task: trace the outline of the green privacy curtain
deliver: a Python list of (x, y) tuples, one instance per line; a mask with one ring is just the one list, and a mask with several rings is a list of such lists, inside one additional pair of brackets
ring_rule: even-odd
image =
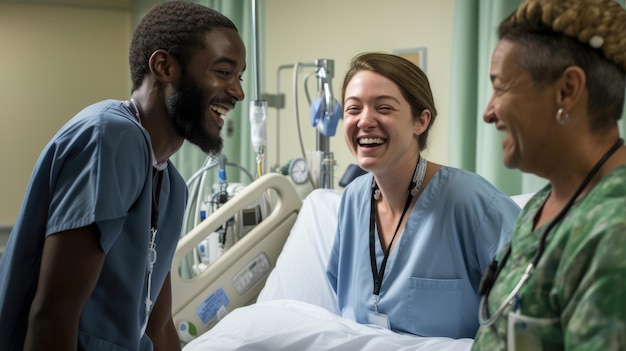
[[(547, 181), (530, 174), (525, 174), (517, 170), (507, 169), (503, 164), (501, 144), (502, 135), (491, 125), (482, 122), (483, 111), (492, 93), (489, 77), (491, 54), (497, 42), (497, 28), (500, 22), (520, 4), (523, 0), (457, 0), (455, 4), (455, 26), (454, 30), (450, 111), (450, 145), (450, 165), (478, 173), (483, 176), (507, 194), (512, 195), (538, 191)], [(624, 116), (620, 123), (621, 136), (626, 133), (626, 122)], [(625, 0), (617, 1), (623, 5)]]
[[(252, 181), (249, 177), (250, 173), (255, 174), (256, 164), (256, 155), (252, 149), (250, 137), (249, 108), (250, 101), (256, 99), (255, 92), (255, 79), (253, 39), (253, 0), (193, 0), (195, 2), (214, 9), (231, 19), (237, 27), (246, 48), (246, 60), (247, 68), (242, 79), (242, 87), (246, 97), (242, 102), (238, 103), (235, 109), (228, 114), (222, 132), (225, 144), (221, 154), (226, 155), (228, 164), (237, 166), (227, 166), (226, 170), (229, 183), (238, 182), (248, 184)], [(175, 164), (184, 179), (188, 180), (204, 166), (208, 157), (197, 146), (185, 141), (180, 150), (171, 157), (171, 161)], [(263, 27), (263, 13), (262, 0), (256, 0), (256, 5), (258, 17), (256, 21), (259, 52), (257, 60), (259, 67), (263, 67), (260, 51), (262, 53), (261, 31)], [(216, 166), (206, 171), (206, 182), (202, 191), (192, 186), (190, 190), (190, 197), (201, 193), (219, 181)], [(195, 274), (192, 269), (194, 262), (193, 255), (186, 255), (185, 264), (180, 264), (181, 276), (186, 279), (192, 278)], [(194, 220), (188, 219), (184, 225), (188, 231), (195, 226)], [(196, 213), (197, 209), (195, 204), (190, 204), (189, 213)], [(262, 82), (262, 75), (258, 74)]]
[[(226, 156), (229, 163), (235, 164), (255, 174), (256, 164), (256, 155), (252, 149), (250, 138), (249, 109), (249, 101), (256, 99), (254, 90), (253, 47), (253, 30), (252, 26), (253, 12), (252, 0), (195, 0), (195, 2), (214, 9), (225, 15), (234, 22), (237, 27), (246, 47), (246, 58), (247, 68), (243, 78), (242, 86), (246, 97), (242, 102), (238, 103), (235, 109), (228, 114), (222, 132), (224, 140), (224, 147), (222, 153)], [(171, 159), (185, 180), (188, 179), (201, 168), (207, 157), (199, 148), (185, 141), (182, 147)], [(257, 23), (257, 32), (259, 52), (262, 53), (263, 4), (263, 0), (256, 0), (258, 16)], [(240, 181), (250, 183), (249, 177), (235, 167), (227, 169), (229, 183)], [(263, 55), (259, 54), (259, 67), (263, 67), (262, 60)], [(217, 170), (215, 174), (213, 179), (217, 179)]]

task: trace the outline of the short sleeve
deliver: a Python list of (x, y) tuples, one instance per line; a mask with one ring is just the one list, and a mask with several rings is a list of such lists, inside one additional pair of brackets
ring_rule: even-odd
[(54, 154), (50, 179), (50, 202), (47, 235), (66, 230), (82, 227), (98, 221), (108, 221), (108, 225), (119, 230), (106, 230), (113, 237), (101, 239), (101, 244), (105, 246), (119, 235), (123, 221), (129, 210), (142, 192), (149, 178), (150, 160), (150, 148), (148, 135), (138, 124), (124, 116), (121, 111), (95, 105), (77, 115), (75, 121), (59, 132), (53, 142)]
[(459, 222), (457, 226), (462, 234), (464, 242), (473, 244), (463, 246), (470, 271), (471, 281), (476, 284), (475, 289), (477, 289), (482, 273), (500, 250), (509, 242), (517, 219), (521, 211), (520, 207), (509, 197), (485, 179), (478, 175), (470, 172), (461, 171), (456, 173), (455, 181), (449, 182), (445, 192), (454, 198), (454, 219)]

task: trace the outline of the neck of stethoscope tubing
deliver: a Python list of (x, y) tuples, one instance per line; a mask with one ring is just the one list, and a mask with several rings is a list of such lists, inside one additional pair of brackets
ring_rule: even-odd
[(523, 286), (529, 279), (534, 268), (534, 263), (529, 263), (519, 281), (514, 288), (504, 300), (492, 316), (487, 319), (485, 315), (486, 303), (488, 293), (484, 295), (481, 299), (479, 309), (479, 322), (482, 327), (487, 327), (493, 324), (504, 312), (505, 308), (512, 303), (516, 296), (519, 292)]
[(515, 298), (523, 286), (530, 277), (531, 272), (538, 263), (543, 254), (547, 237), (552, 228), (558, 224), (563, 219), (575, 202), (578, 197), (591, 181), (600, 169), (612, 154), (617, 151), (624, 141), (621, 137), (615, 143), (594, 166), (577, 189), (566, 205), (551, 222), (541, 236), (537, 252), (534, 259), (527, 267), (519, 282), (511, 292), (505, 299), (493, 315), (487, 319), (483, 315), (486, 311), (486, 302), (490, 288), (481, 299), (479, 307), (479, 322), (481, 326), (489, 326), (495, 322), (502, 314), (504, 310)]

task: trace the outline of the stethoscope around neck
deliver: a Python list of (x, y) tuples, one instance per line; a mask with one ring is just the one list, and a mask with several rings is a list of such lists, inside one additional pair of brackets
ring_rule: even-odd
[(488, 316), (488, 296), (493, 286), (498, 275), (506, 263), (511, 253), (512, 248), (510, 243), (500, 263), (499, 264), (495, 258), (490, 264), (483, 274), (479, 288), (479, 294), (482, 296), (479, 308), (479, 322), (481, 326), (486, 327), (490, 326), (503, 314), (505, 309), (514, 302), (522, 288), (530, 278), (533, 272), (544, 252), (547, 236), (554, 227), (561, 222), (571, 208), (575, 203), (577, 198), (588, 185), (600, 169), (612, 154), (617, 151), (624, 141), (621, 137), (603, 156), (596, 164), (583, 181), (569, 200), (565, 206), (549, 224), (541, 235), (537, 251), (531, 263), (529, 263), (519, 281), (496, 310), (493, 315)]

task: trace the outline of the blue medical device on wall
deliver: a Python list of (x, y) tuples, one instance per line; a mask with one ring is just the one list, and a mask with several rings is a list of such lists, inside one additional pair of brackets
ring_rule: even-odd
[(311, 113), (311, 125), (317, 128), (317, 130), (325, 136), (328, 137), (334, 136), (336, 132), (338, 122), (342, 117), (342, 109), (340, 103), (335, 99), (332, 100), (330, 104), (327, 102), (326, 97), (320, 97), (312, 101), (310, 109)]
[[(334, 73), (334, 61), (326, 59), (319, 59), (315, 61), (316, 69), (316, 74), (318, 81), (318, 89), (320, 96), (312, 101), (310, 109), (311, 115), (311, 125), (317, 128), (318, 132), (327, 138), (335, 135), (336, 129), (338, 122), (342, 117), (342, 109), (340, 104), (334, 97), (331, 80)], [(330, 150), (322, 148), (322, 151), (328, 151)]]

